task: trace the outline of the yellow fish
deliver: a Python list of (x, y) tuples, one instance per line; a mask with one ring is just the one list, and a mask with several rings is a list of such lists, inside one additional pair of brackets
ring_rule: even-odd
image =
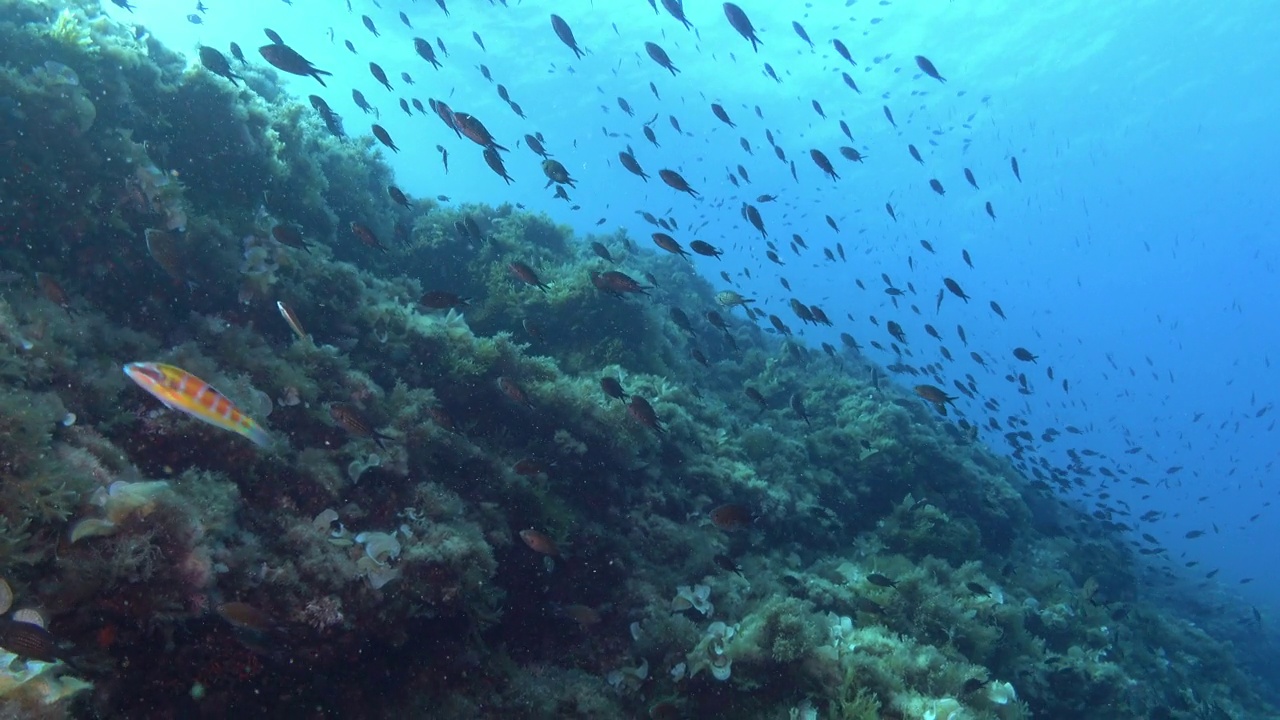
[(207, 383), (188, 372), (172, 365), (147, 362), (134, 362), (124, 366), (123, 371), (132, 380), (171, 409), (183, 412), (211, 425), (240, 434), (260, 446), (265, 447), (271, 444), (271, 438), (256, 422), (239, 411), (233, 403)]

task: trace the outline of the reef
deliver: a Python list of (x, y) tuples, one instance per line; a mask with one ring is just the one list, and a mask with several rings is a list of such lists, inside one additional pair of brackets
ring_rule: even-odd
[[(0, 654), (0, 716), (288, 716), (299, 707), (325, 707), (333, 717), (598, 718), (1183, 718), (1276, 716), (1222, 642), (1144, 599), (1134, 552), (1101, 522), (1063, 503), (893, 384), (853, 350), (823, 354), (766, 333), (681, 260), (636, 249), (624, 233), (584, 237), (510, 205), (395, 204), (386, 193), (393, 177), (368, 139), (342, 140), (262, 67), (246, 67), (237, 87), (84, 2), (0, 0), (0, 518), (0, 579), (11, 605), (58, 640), (52, 663)], [(164, 407), (126, 379), (120, 366), (140, 359), (177, 365), (211, 383), (276, 438), (268, 449)], [(590, 250), (595, 241), (625, 257), (620, 269), (659, 281), (647, 296), (615, 297), (594, 287), (589, 274), (616, 268)], [(606, 375), (653, 408), (657, 421), (600, 389)], [(437, 311), (417, 301), (435, 289), (471, 299), (465, 307)], [(347, 230), (352, 221), (369, 226), (389, 251), (367, 248)], [(513, 278), (512, 262), (534, 267), (547, 289)], [(278, 301), (292, 309), (308, 332), (299, 338), (279, 316)], [(711, 511), (730, 503), (745, 509), (740, 522), (719, 522)], [(334, 405), (354, 409), (367, 429), (335, 421)], [(307, 248), (278, 243), (278, 226), (296, 228)], [(700, 321), (712, 309), (729, 318), (727, 332)], [(697, 320), (688, 331), (673, 321), (672, 307)]]

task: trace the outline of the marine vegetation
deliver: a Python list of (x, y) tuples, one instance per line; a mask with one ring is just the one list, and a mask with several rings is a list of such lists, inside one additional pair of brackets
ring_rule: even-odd
[[(582, 237), (518, 207), (395, 201), (391, 174), (368, 138), (342, 139), (318, 107), (280, 91), (274, 71), (257, 64), (235, 68), (238, 84), (102, 16), (95, 3), (0, 0), (0, 375), (0, 717), (295, 716), (301, 707), (325, 707), (333, 717), (1065, 718), (1274, 716), (1219, 641), (1144, 601), (1132, 551), (1096, 519), (1065, 506), (939, 414), (949, 397), (891, 386), (852, 348), (823, 355), (732, 310), (752, 301), (698, 277), (686, 261), (619, 234)], [(758, 40), (742, 10), (727, 4), (730, 19), (754, 48)], [(277, 68), (321, 75), (277, 54)], [(664, 181), (695, 193), (675, 171), (662, 170)], [(622, 255), (616, 266), (591, 245)]]

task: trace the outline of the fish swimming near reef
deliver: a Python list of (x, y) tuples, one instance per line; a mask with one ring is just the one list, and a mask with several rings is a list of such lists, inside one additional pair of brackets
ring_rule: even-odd
[(0, 617), (0, 646), (20, 657), (45, 662), (53, 662), (57, 659), (57, 649), (52, 635), (40, 625)]
[(242, 435), (261, 447), (268, 447), (271, 443), (271, 438), (256, 422), (238, 410), (232, 402), (204, 381), (188, 372), (172, 365), (149, 362), (135, 362), (124, 365), (123, 370), (128, 377), (171, 409), (180, 411), (206, 423)]
[(362, 412), (350, 404), (344, 403), (334, 403), (329, 406), (329, 414), (332, 420), (338, 425), (354, 436), (372, 438), (380, 449), (386, 450), (385, 441), (395, 439), (376, 430)]
[(327, 86), (321, 75), (332, 75), (332, 73), (316, 68), (312, 63), (287, 45), (281, 44), (271, 44), (259, 47), (259, 52), (267, 62), (278, 69), (291, 74), (314, 77), (323, 86)]
[(289, 327), (300, 340), (307, 340), (309, 336), (303, 328), (301, 324), (300, 320), (292, 308), (283, 301), (276, 301), (277, 308)]
[(228, 80), (236, 85), (238, 80), (243, 79), (232, 73), (230, 63), (222, 53), (211, 47), (201, 45), (199, 48), (199, 56), (201, 63), (207, 70)]

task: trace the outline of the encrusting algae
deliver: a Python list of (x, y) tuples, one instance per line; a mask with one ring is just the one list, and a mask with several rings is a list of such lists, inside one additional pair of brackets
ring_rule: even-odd
[[(344, 141), (307, 101), (286, 96), (262, 65), (236, 66), (237, 86), (104, 18), (94, 3), (0, 1), (0, 95), (20, 104), (0, 125), (2, 265), (15, 275), (0, 304), (0, 583), (16, 607), (41, 609), (55, 655), (41, 660), (0, 652), (0, 715), (192, 715), (227, 712), (280, 718), (312, 705), (343, 715), (463, 717), (1182, 718), (1276, 716), (1217, 640), (1143, 601), (1130, 548), (1050, 497), (901, 390), (883, 385), (851, 346), (827, 358), (753, 324), (752, 299), (705, 283), (682, 259), (634, 249), (614, 268), (625, 234), (584, 238), (509, 205), (451, 207), (386, 192), (393, 179), (367, 141)], [(322, 73), (269, 49), (287, 72)], [(951, 398), (935, 388), (915, 391), (942, 410)], [(61, 296), (40, 290), (36, 272), (58, 280)], [(118, 368), (125, 372), (175, 413), (126, 382)]]

